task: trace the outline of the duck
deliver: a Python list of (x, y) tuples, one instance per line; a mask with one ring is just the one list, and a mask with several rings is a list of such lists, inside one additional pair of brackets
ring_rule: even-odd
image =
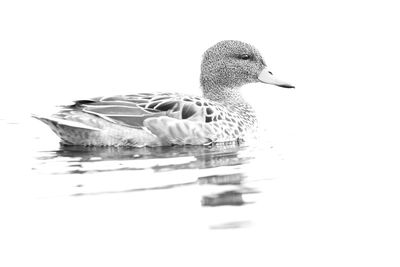
[(245, 42), (233, 40), (225, 40), (217, 43), (208, 49), (203, 55), (201, 65), (200, 85), (202, 92), (202, 96), (163, 92), (155, 93), (137, 93), (126, 95), (105, 96), (78, 100), (69, 105), (62, 106), (58, 112), (50, 116), (31, 115), (48, 125), (59, 137), (61, 145), (96, 146), (109, 146), (150, 147), (180, 145), (200, 145), (244, 141), (256, 131), (258, 123), (254, 109), (242, 96), (240, 88), (247, 84), (260, 82), (286, 88), (294, 88), (294, 86), (275, 77), (269, 69), (259, 51), (253, 46)]

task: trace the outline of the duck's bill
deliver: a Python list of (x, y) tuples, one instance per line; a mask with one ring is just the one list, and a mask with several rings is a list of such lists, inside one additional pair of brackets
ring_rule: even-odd
[(270, 84), (286, 88), (295, 88), (295, 86), (283, 81), (276, 78), (274, 76), (267, 68), (264, 68), (261, 72), (258, 77), (259, 81), (268, 84)]

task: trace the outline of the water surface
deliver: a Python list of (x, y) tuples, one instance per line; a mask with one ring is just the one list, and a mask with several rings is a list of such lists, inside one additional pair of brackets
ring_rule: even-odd
[[(0, 191), (2, 207), (2, 224), (0, 228), (6, 261), (14, 263), (8, 266), (26, 266), (31, 264), (40, 266), (159, 266), (167, 263), (185, 266), (265, 266), (270, 263), (274, 266), (295, 266), (299, 262), (311, 262), (313, 266), (326, 265), (326, 259), (332, 259), (332, 250), (342, 256), (332, 260), (335, 266), (354, 266), (366, 251), (373, 251), (390, 259), (395, 253), (396, 245), (387, 245), (399, 235), (397, 224), (398, 180), (390, 175), (377, 175), (362, 168), (366, 161), (351, 161), (352, 155), (348, 153), (331, 153), (337, 149), (327, 144), (320, 146), (312, 140), (304, 138), (301, 148), (297, 147), (289, 154), (282, 151), (282, 144), (290, 139), (259, 139), (242, 145), (232, 144), (199, 146), (144, 148), (111, 148), (60, 146), (56, 137), (45, 125), (27, 117), (0, 120), (2, 132), (1, 160), (3, 164)], [(370, 255), (368, 259), (381, 263), (382, 257)]]
[[(247, 206), (254, 206), (270, 180), (275, 178), (273, 171), (282, 159), (270, 144), (255, 141), (242, 144), (232, 143), (207, 146), (178, 146), (146, 148), (65, 146), (58, 144), (57, 139), (47, 127), (28, 117), (21, 120), (1, 120), (9, 136), (38, 129), (30, 139), (24, 141), (30, 143), (31, 154), (23, 156), (32, 158), (26, 162), (20, 158), (20, 168), (29, 167), (29, 176), (20, 177), (21, 181), (29, 179), (29, 194), (32, 198), (43, 201), (60, 200), (65, 202), (89, 199), (106, 201), (121, 196), (134, 196), (146, 200), (140, 203), (142, 209), (152, 209), (156, 208), (173, 213), (183, 211), (182, 209), (196, 217), (201, 216), (202, 226), (197, 226), (204, 230), (221, 230), (253, 227), (254, 219), (246, 213)], [(215, 221), (214, 212), (227, 217), (219, 216)], [(180, 223), (181, 218), (177, 217), (175, 222)], [(273, 162), (278, 162), (272, 166)]]

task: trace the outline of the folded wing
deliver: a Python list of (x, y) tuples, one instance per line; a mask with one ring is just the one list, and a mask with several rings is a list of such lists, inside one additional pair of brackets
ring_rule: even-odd
[(66, 107), (63, 112), (65, 113), (71, 110), (80, 110), (86, 113), (98, 116), (108, 121), (132, 127), (143, 127), (146, 119), (165, 116), (181, 120), (187, 119), (191, 120), (208, 122), (212, 120), (207, 115), (206, 108), (199, 98), (191, 98), (186, 96), (182, 96), (178, 94), (165, 93), (157, 94), (144, 93), (140, 94), (95, 98), (77, 101), (72, 105)]

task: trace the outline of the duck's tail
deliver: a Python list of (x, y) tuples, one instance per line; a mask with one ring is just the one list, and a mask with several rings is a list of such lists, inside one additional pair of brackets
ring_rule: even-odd
[(61, 139), (63, 144), (80, 144), (83, 140), (87, 140), (91, 135), (96, 134), (100, 131), (100, 129), (89, 126), (79, 122), (73, 121), (55, 117), (50, 117), (40, 116), (32, 114), (31, 116), (43, 122), (49, 126)]
[(82, 123), (74, 121), (53, 117), (37, 116), (39, 115), (32, 114), (31, 116), (45, 123), (51, 127), (70, 127), (70, 128), (86, 130), (99, 131), (100, 129), (86, 125)]
[[(104, 120), (98, 121), (98, 118), (93, 115), (87, 114), (80, 114), (86, 116), (85, 118), (87, 122), (91, 122), (91, 125), (85, 124), (85, 120), (79, 121), (70, 120), (66, 118), (54, 116), (49, 117), (34, 115), (31, 116), (48, 125), (61, 139), (61, 143), (67, 145), (100, 146), (129, 146), (133, 147), (154, 146), (158, 146), (161, 142), (157, 136), (144, 128), (128, 127)], [(94, 117), (96, 119), (97, 123), (92, 122)]]

